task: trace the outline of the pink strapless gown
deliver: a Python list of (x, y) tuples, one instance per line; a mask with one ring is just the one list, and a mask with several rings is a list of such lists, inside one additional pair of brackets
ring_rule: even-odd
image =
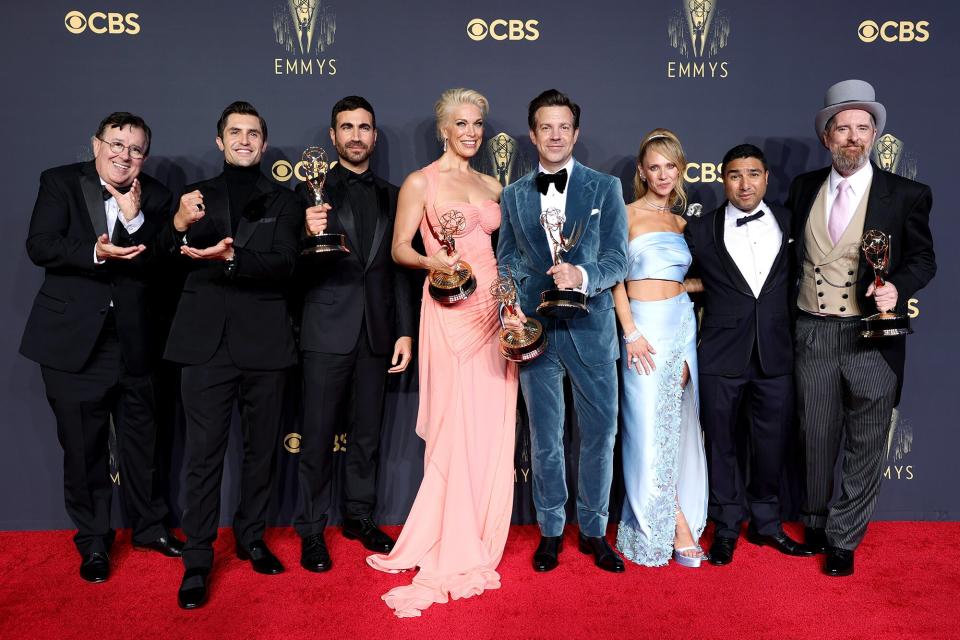
[[(501, 358), (498, 348), (498, 303), (487, 290), (498, 273), (489, 235), (500, 226), (500, 209), (496, 202), (486, 201), (477, 206), (466, 203), (436, 204), (439, 214), (454, 208), (465, 214), (467, 225), (455, 244), (463, 259), (470, 264), (477, 279), (477, 290), (467, 299), (452, 306), (439, 305), (429, 296), (425, 282), (419, 336), (419, 410), (416, 433), (425, 440), (424, 478), (395, 548), (389, 555), (372, 555), (367, 558), (368, 565), (381, 571), (397, 572), (420, 567), (410, 585), (394, 588), (381, 597), (398, 617), (413, 617), (434, 603), (473, 596), (500, 586), (500, 577), (496, 570), (503, 553), (512, 514), (515, 429), (518, 378), (516, 365)], [(435, 162), (422, 170), (428, 179), (428, 202), (435, 202), (438, 168)], [(441, 248), (430, 232), (425, 218), (420, 229), (429, 256)], [(436, 214), (431, 209), (429, 220), (436, 222)]]

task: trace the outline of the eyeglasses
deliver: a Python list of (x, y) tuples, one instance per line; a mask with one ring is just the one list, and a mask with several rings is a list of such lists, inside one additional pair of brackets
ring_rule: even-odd
[(109, 142), (97, 136), (97, 139), (107, 145), (111, 153), (118, 155), (123, 154), (124, 150), (128, 150), (131, 159), (139, 160), (144, 158), (146, 154), (144, 150), (137, 146), (133, 145), (128, 146), (118, 141)]

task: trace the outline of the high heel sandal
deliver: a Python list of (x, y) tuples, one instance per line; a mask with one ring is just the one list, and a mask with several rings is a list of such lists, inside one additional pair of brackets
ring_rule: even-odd
[[(703, 560), (705, 559), (705, 555), (701, 547), (697, 544), (695, 545), (674, 549), (673, 556), (674, 560), (681, 566), (689, 568), (699, 568)], [(688, 551), (695, 551), (699, 551), (700, 557), (693, 557), (685, 555), (683, 552)]]

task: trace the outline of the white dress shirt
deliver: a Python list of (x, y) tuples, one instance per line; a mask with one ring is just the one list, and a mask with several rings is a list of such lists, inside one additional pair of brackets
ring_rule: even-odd
[[(727, 251), (748, 284), (755, 297), (758, 297), (781, 248), (783, 233), (775, 217), (767, 205), (762, 200), (755, 209), (749, 212), (742, 211), (728, 202), (725, 210), (724, 233), (724, 243)], [(765, 215), (737, 227), (737, 219), (756, 213), (762, 209)]]
[[(549, 173), (556, 173), (563, 169), (567, 170), (567, 182), (565, 187), (563, 193), (559, 192), (554, 184), (550, 183), (546, 194), (540, 194), (541, 213), (550, 208), (554, 208), (558, 209), (565, 214), (565, 209), (568, 191), (572, 176), (572, 171), (574, 167), (574, 159), (571, 157), (565, 165), (556, 171), (552, 172), (545, 169), (542, 164), (538, 164), (538, 172)], [(586, 294), (588, 283), (588, 276), (586, 271), (582, 266), (575, 265), (582, 275), (582, 283), (576, 290)], [(556, 245), (553, 236), (545, 229), (543, 229), (552, 255)]]
[[(851, 190), (849, 204), (851, 217), (869, 190), (872, 181), (873, 171), (872, 165), (868, 160), (866, 164), (846, 179)], [(835, 168), (831, 168), (828, 183), (828, 189), (825, 200), (825, 209), (823, 213), (826, 227), (829, 228), (829, 216), (838, 193), (839, 182), (844, 179)]]

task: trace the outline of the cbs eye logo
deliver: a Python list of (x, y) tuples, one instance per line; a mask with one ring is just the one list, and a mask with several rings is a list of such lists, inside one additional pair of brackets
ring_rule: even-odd
[(858, 36), (862, 42), (871, 43), (879, 39), (889, 43), (896, 42), (925, 42), (930, 39), (929, 22), (925, 20), (917, 21), (885, 21), (881, 23), (871, 20), (864, 20), (858, 27)]
[(98, 11), (86, 15), (79, 11), (74, 10), (67, 13), (64, 18), (64, 25), (71, 34), (80, 34), (87, 30), (95, 34), (118, 34), (135, 35), (139, 33), (141, 29), (139, 22), (139, 14), (133, 13), (102, 12)]
[(522, 40), (531, 41), (538, 40), (540, 33), (538, 29), (539, 20), (495, 19), (487, 22), (479, 18), (469, 20), (465, 29), (470, 40), (481, 41), (488, 37), (498, 41), (518, 41)]

